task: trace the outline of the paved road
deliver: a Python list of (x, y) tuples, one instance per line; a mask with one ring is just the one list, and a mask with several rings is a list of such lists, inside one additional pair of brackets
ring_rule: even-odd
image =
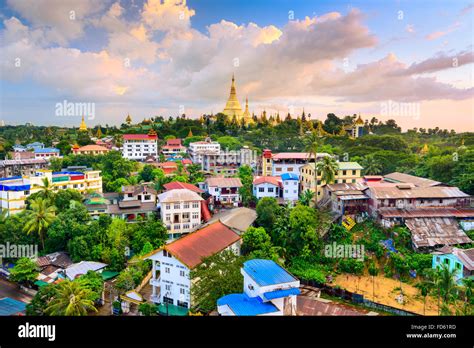
[(31, 302), (32, 296), (29, 295), (20, 290), (17, 284), (9, 282), (5, 280), (0, 278), (0, 298), (7, 297), (8, 297), (27, 303)]

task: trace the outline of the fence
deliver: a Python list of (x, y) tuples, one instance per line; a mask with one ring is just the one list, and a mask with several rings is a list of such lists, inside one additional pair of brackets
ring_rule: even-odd
[(331, 296), (333, 296), (362, 305), (366, 307), (380, 310), (397, 315), (404, 316), (418, 316), (419, 314), (390, 306), (374, 302), (364, 298), (363, 294), (357, 294), (341, 288), (332, 287), (326, 284), (320, 283), (314, 281), (306, 280), (300, 280), (301, 284), (317, 288), (321, 290), (321, 292), (325, 293)]

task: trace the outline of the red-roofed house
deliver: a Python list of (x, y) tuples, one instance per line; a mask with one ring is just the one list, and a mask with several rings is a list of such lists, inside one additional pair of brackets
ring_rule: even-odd
[(186, 152), (186, 147), (182, 145), (181, 140), (182, 139), (169, 139), (166, 144), (161, 149), (161, 151), (166, 158), (172, 157)]
[(158, 142), (157, 144), (158, 137), (154, 131), (150, 131), (149, 134), (123, 134), (123, 141), (124, 139), (122, 154), (123, 157), (132, 160), (137, 160), (141, 161), (145, 160), (148, 156), (152, 156), (157, 157), (158, 153)]
[(272, 197), (276, 198), (280, 197), (280, 191), (282, 187), (282, 182), (281, 177), (269, 176), (256, 176), (253, 181), (253, 192), (254, 196), (258, 199), (265, 197)]
[(149, 280), (152, 287), (152, 294), (150, 300), (156, 303), (167, 304), (170, 306), (176, 306), (189, 309), (191, 306), (191, 297), (190, 295), (192, 283), (190, 276), (190, 271), (195, 268), (201, 263), (203, 259), (214, 255), (226, 250), (230, 250), (237, 254), (240, 254), (240, 241), (241, 237), (231, 229), (218, 221), (168, 244), (144, 256), (144, 258), (152, 260), (152, 278)]
[(163, 185), (163, 188), (164, 186), (165, 190), (182, 189), (187, 189), (200, 194), (205, 192), (194, 185), (187, 183), (179, 182), (175, 181)]

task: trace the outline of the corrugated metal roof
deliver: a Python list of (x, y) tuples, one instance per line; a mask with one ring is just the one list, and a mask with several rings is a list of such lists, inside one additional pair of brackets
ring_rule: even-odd
[(220, 222), (216, 222), (187, 235), (165, 246), (164, 249), (166, 250), (191, 269), (199, 265), (204, 258), (211, 256), (223, 250), (239, 240), (240, 236), (229, 228)]
[(244, 270), (255, 282), (261, 286), (266, 286), (287, 283), (297, 281), (297, 279), (284, 269), (272, 260), (255, 259), (244, 262)]
[(0, 299), (0, 316), (7, 316), (16, 315), (26, 310), (26, 303), (7, 297), (5, 298)]
[(251, 298), (247, 294), (243, 293), (241, 294), (231, 294), (220, 298), (217, 302), (217, 306), (222, 306), (227, 305), (232, 311), (235, 315), (240, 316), (253, 316), (271, 313), (278, 311), (277, 307), (270, 302), (264, 302), (258, 297)]
[(299, 288), (290, 288), (288, 289), (281, 289), (268, 292), (264, 293), (263, 295), (264, 299), (269, 300), (286, 297), (292, 295), (297, 295), (301, 294)]
[(174, 181), (169, 183), (163, 185), (163, 186), (166, 190), (181, 189), (187, 189), (197, 193), (201, 193), (205, 192), (194, 185), (187, 183), (186, 183)]
[(162, 194), (158, 195), (158, 199), (160, 203), (173, 202), (199, 201), (203, 200), (203, 198), (195, 192), (192, 191), (188, 189), (174, 189), (172, 190), (163, 192)]
[(82, 261), (80, 262), (72, 265), (68, 267), (65, 271), (66, 275), (70, 280), (74, 280), (77, 277), (81, 275), (86, 274), (89, 270), (93, 271), (97, 271), (106, 267), (108, 265), (107, 264), (99, 262), (91, 261)]
[(257, 217), (256, 211), (252, 209), (244, 207), (239, 207), (220, 212), (214, 215), (210, 221), (211, 224), (216, 221), (220, 221), (225, 225), (233, 229), (239, 230), (241, 232), (245, 231), (253, 224)]
[(394, 172), (384, 176), (384, 180), (391, 181), (405, 183), (411, 183), (418, 187), (428, 187), (435, 186), (440, 184), (440, 182), (425, 178), (398, 172)]
[(426, 207), (428, 208), (409, 209), (387, 208), (379, 208), (378, 213), (381, 217), (386, 218), (394, 218), (398, 217), (407, 218), (435, 217), (450, 217), (463, 218), (474, 217), (474, 209), (470, 208), (439, 207)]
[(417, 248), (424, 247), (434, 247), (442, 245), (450, 245), (471, 243), (472, 241), (459, 226), (458, 222), (453, 218), (415, 218), (413, 219), (406, 219), (405, 223), (412, 233), (412, 242)]
[(466, 198), (471, 196), (463, 192), (456, 187), (448, 187), (434, 186), (432, 187), (414, 187), (405, 189), (401, 189), (397, 187), (371, 187), (370, 189), (376, 199), (381, 199), (416, 198), (436, 199), (439, 198)]
[(206, 184), (210, 187), (242, 187), (242, 184), (240, 178), (234, 178), (216, 177), (212, 177), (207, 179), (206, 180)]
[(281, 175), (281, 177), (283, 181), (290, 180), (299, 180), (299, 176), (297, 174), (291, 173), (285, 173)]

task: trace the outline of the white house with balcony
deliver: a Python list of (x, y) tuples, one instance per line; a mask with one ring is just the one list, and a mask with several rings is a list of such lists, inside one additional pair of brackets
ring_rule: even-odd
[(152, 287), (152, 293), (150, 300), (155, 303), (159, 304), (159, 312), (163, 315), (185, 315), (192, 305), (190, 296), (192, 284), (192, 280), (190, 276), (190, 271), (199, 266), (204, 258), (217, 254), (225, 250), (230, 250), (236, 254), (240, 254), (240, 236), (230, 228), (218, 221), (168, 244), (144, 256), (142, 258), (152, 260), (152, 277), (149, 282)]
[(283, 183), (281, 177), (269, 176), (256, 176), (253, 181), (253, 195), (258, 199), (265, 197), (271, 197), (276, 198), (280, 197), (282, 189)]
[(241, 180), (238, 178), (212, 177), (206, 180), (204, 185), (206, 190), (212, 197), (212, 201), (214, 205), (234, 206), (234, 207), (238, 206), (241, 201), (241, 197), (239, 191), (242, 186)]
[(296, 315), (297, 303), (297, 297), (300, 293), (299, 287), (300, 281), (272, 260), (258, 259), (254, 259), (245, 262), (241, 270), (244, 280), (243, 293), (226, 295), (217, 300), (218, 313), (223, 316), (267, 316)]
[(158, 195), (158, 207), (160, 211), (161, 218), (168, 231), (170, 239), (175, 239), (180, 237), (184, 234), (194, 231), (201, 224), (201, 202), (204, 199), (198, 194), (188, 189), (173, 189)]

